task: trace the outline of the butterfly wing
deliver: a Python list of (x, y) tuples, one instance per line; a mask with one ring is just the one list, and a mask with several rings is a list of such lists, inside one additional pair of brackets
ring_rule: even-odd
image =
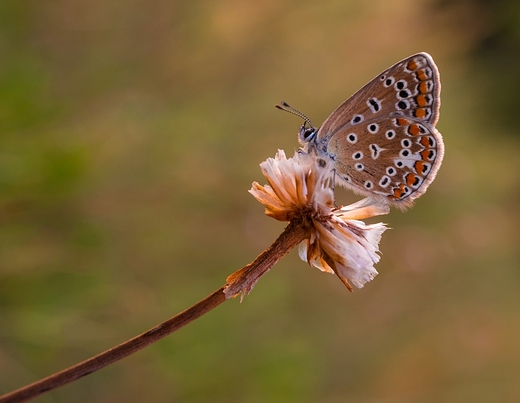
[(320, 128), (315, 139), (317, 148), (323, 151), (335, 160), (338, 183), (362, 194), (387, 198), (392, 203), (402, 208), (410, 206), (414, 200), (424, 193), (439, 169), (444, 153), (444, 146), (441, 134), (434, 128), (439, 118), (440, 98), (440, 80), (438, 70), (431, 56), (425, 53), (420, 53), (404, 59), (377, 76), (336, 109), (326, 120)]

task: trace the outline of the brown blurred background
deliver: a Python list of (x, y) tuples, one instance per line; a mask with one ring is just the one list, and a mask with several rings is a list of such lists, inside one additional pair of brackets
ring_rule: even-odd
[[(446, 157), (436, 181), (410, 212), (394, 211), (383, 218), (393, 229), (384, 233), (377, 279), (350, 295), (338, 279), (306, 266), (293, 252), (260, 281), (243, 303), (233, 300), (166, 339), (117, 364), (40, 398), (39, 402), (488, 402), (520, 402), (520, 155), (520, 3), (514, 0), (368, 1), (215, 0), (13, 1), (0, 2), (0, 394), (69, 366), (152, 327), (222, 286), (227, 275), (249, 262), (275, 239), (285, 226), (264, 216), (262, 207), (247, 192), (254, 180), (264, 183), (258, 164), (281, 148), (291, 155), (297, 146), (296, 133), (301, 121), (272, 107), (283, 99), (321, 123), (336, 106), (383, 69), (415, 52), (428, 51), (439, 65), (443, 84), (440, 129), (446, 141)], [(343, 203), (357, 199), (341, 190), (338, 199)]]

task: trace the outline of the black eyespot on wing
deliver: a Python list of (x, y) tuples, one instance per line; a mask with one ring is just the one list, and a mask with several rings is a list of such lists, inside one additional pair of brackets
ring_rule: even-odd
[(408, 108), (408, 104), (404, 101), (400, 101), (399, 103), (398, 101), (397, 107), (402, 110), (406, 109)]
[(374, 111), (374, 112), (378, 112), (380, 109), (380, 104), (373, 98), (372, 97), (369, 101), (369, 102), (372, 107)]

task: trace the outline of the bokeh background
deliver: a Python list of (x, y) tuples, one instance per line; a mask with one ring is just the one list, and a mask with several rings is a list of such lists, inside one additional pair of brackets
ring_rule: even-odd
[[(383, 69), (417, 51), (431, 52), (439, 67), (443, 83), (441, 117), (438, 127), (445, 137), (446, 157), (435, 183), (408, 213), (395, 210), (383, 218), (392, 228), (383, 236), (377, 279), (351, 295), (337, 278), (307, 267), (293, 251), (265, 276), (242, 304), (233, 299), (172, 336), (123, 361), (40, 398), (38, 402), (515, 402), (520, 401), (520, 117), (520, 3), (514, 0), (370, 1), (214, 0), (0, 1), (0, 394), (53, 373), (130, 338), (181, 311), (221, 286), (227, 275), (254, 259), (285, 227), (263, 215), (263, 208), (247, 192), (253, 180), (264, 183), (258, 164), (281, 148), (290, 154), (297, 148), (296, 134), (301, 121), (272, 107), (283, 99), (321, 123), (336, 106)], [(337, 192), (340, 204), (357, 199), (345, 191)]]

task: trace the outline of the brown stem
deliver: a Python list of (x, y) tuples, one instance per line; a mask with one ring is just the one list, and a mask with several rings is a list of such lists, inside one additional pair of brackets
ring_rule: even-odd
[(286, 254), (294, 247), (306, 238), (308, 234), (308, 229), (299, 221), (291, 221), (282, 233), (272, 245), (258, 256), (254, 261), (227, 277), (227, 284), (224, 290), (227, 298), (235, 297), (242, 292), (242, 298), (250, 292), (260, 277), (268, 271)]
[(245, 294), (249, 293), (260, 276), (264, 274), (295, 246), (305, 238), (306, 232), (302, 226), (291, 222), (284, 231), (272, 245), (258, 256), (253, 262), (229, 276), (225, 285), (191, 307), (164, 322), (141, 334), (119, 345), (75, 365), (12, 392), (0, 396), (0, 403), (17, 403), (27, 401), (103, 368), (130, 355), (163, 338), (210, 311), (228, 299), (241, 293)]
[(4, 395), (0, 397), (0, 403), (16, 403), (26, 401), (34, 398), (44, 393), (55, 389), (105, 367), (130, 355), (161, 339), (213, 309), (226, 300), (226, 297), (223, 291), (224, 287), (221, 287), (210, 295), (184, 311), (147, 331), (121, 344), (75, 365), (26, 386)]

